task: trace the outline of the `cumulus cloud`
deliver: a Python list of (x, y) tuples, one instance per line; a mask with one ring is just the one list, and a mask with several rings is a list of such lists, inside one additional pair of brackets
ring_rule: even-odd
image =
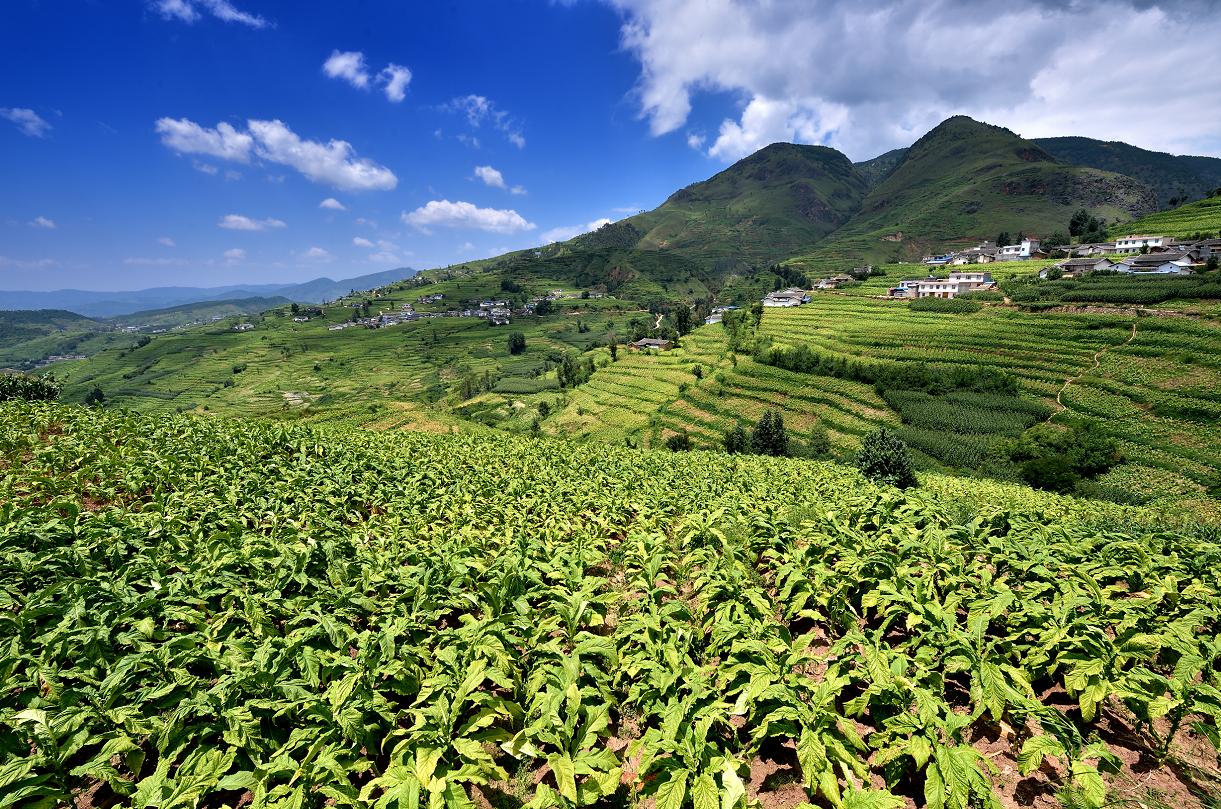
[(241, 163), (249, 163), (252, 156), (295, 168), (309, 180), (344, 190), (391, 190), (397, 186), (397, 177), (388, 169), (366, 158), (358, 158), (348, 142), (333, 139), (326, 144), (310, 140), (303, 140), (281, 121), (248, 120), (246, 132), (240, 132), (224, 121), (214, 129), (203, 127), (185, 118), (177, 121), (164, 117), (156, 122), (156, 130), (161, 134), (163, 144), (179, 152), (208, 154)]
[(382, 85), (387, 98), (393, 102), (400, 102), (405, 99), (407, 85), (411, 82), (412, 74), (408, 68), (391, 62), (374, 77), (369, 72), (362, 52), (340, 52), (337, 48), (323, 65), (323, 70), (329, 77), (343, 79), (360, 89), (369, 89), (373, 80)]
[(474, 171), (476, 176), (483, 180), (486, 185), (505, 189), (506, 185), (501, 172), (490, 166), (477, 166)]
[[(473, 128), (477, 128), (488, 121), (497, 129), (505, 133), (506, 138), (520, 149), (526, 145), (520, 126), (506, 111), (498, 109), (493, 101), (485, 97), (472, 94), (467, 96), (453, 99), (450, 103), (442, 106), (442, 110), (466, 115), (468, 124)], [(470, 141), (478, 148), (478, 139), (458, 136), (464, 142)]]
[(584, 225), (579, 225), (568, 227), (557, 227), (542, 234), (543, 241), (547, 243), (565, 241), (578, 235), (596, 230), (604, 225), (608, 224), (612, 221), (607, 218), (602, 218)]
[(378, 82), (385, 84), (384, 91), (388, 99), (393, 102), (401, 102), (406, 96), (405, 90), (412, 77), (411, 71), (407, 67), (391, 63), (378, 74)]
[(434, 226), (475, 229), (504, 234), (512, 234), (536, 229), (536, 225), (527, 221), (513, 210), (479, 208), (472, 203), (459, 201), (452, 203), (447, 200), (434, 200), (410, 213), (404, 211), (401, 217), (404, 222), (426, 233)]
[(230, 259), (243, 259), (247, 256), (245, 250), (240, 248), (233, 248), (235, 249), (228, 250), (223, 253), (223, 257)]
[(126, 258), (123, 263), (133, 265), (158, 265), (162, 266), (177, 265), (181, 265), (189, 263), (183, 259), (175, 258), (160, 258), (156, 259), (142, 258)]
[(205, 128), (185, 118), (176, 121), (168, 117), (157, 120), (154, 130), (161, 134), (162, 143), (168, 147), (182, 153), (205, 154), (240, 163), (249, 163), (254, 141), (250, 134), (238, 132), (233, 126), (225, 122), (219, 123), (215, 129)]
[(354, 237), (352, 241), (353, 245), (358, 246), (370, 248), (374, 248), (375, 247), (374, 243), (368, 240), (361, 237)]
[(337, 48), (323, 65), (323, 70), (329, 77), (345, 79), (355, 87), (365, 89), (369, 86), (370, 77), (366, 68), (363, 53), (359, 52), (340, 52)]
[(291, 253), (299, 260), (325, 263), (333, 261), (336, 258), (321, 247), (312, 247), (302, 253)]
[(175, 19), (188, 23), (194, 23), (202, 17), (200, 7), (225, 22), (240, 22), (257, 29), (269, 25), (263, 18), (240, 11), (229, 0), (155, 0), (153, 5), (161, 14), (163, 18), (168, 20)]
[(53, 128), (49, 123), (44, 120), (31, 109), (17, 108), (6, 108), (0, 107), (0, 116), (14, 123), (25, 135), (33, 137), (45, 137), (46, 132)]
[[(621, 45), (641, 63), (635, 98), (654, 136), (672, 132), (686, 125), (698, 93), (725, 93), (740, 100), (739, 114), (724, 120), (706, 153), (728, 162), (777, 140), (822, 143), (842, 149), (857, 161), (909, 143), (948, 116), (959, 113), (1011, 127), (1025, 135), (1080, 134), (1173, 151), (1221, 151), (1215, 116), (1195, 115), (1168, 129), (1159, 122), (1182, 108), (1213, 109), (1221, 102), (1221, 88), (1210, 60), (1184, 60), (1155, 50), (1129, 65), (1115, 58), (1116, 41), (1181, 42), (1221, 35), (1221, 8), (1215, 4), (1170, 0), (1155, 5), (1131, 0), (1088, 0), (1070, 3), (1041, 0), (834, 0), (812, 3), (807, 0), (605, 0), (622, 12)], [(704, 147), (699, 134), (687, 133), (692, 148)], [(1132, 115), (1132, 98), (1142, 98), (1140, 115)]]
[(328, 198), (319, 203), (318, 208), (323, 209), (329, 209), (334, 210), (345, 211), (348, 209), (334, 198)]
[(176, 247), (176, 243), (172, 239), (168, 237), (164, 237), (157, 240), (159, 243), (169, 247)]
[(30, 226), (51, 229), (56, 229), (56, 225), (52, 220), (39, 216), (32, 221), (28, 223)]
[(271, 218), (264, 220), (254, 220), (240, 215), (230, 214), (223, 217), (218, 226), (229, 229), (253, 231), (261, 231), (271, 228), (283, 228), (287, 225), (282, 221)]
[(243, 179), (244, 174), (243, 176), (242, 172), (234, 170), (227, 170), (225, 174), (226, 181), (235, 181)]

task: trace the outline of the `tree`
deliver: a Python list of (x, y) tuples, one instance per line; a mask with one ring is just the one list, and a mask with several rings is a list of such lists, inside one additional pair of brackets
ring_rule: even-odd
[(1008, 231), (999, 233), (996, 239), (996, 245), (999, 247), (1005, 247), (1011, 245), (1011, 237)]
[(788, 455), (789, 438), (785, 429), (781, 412), (775, 409), (769, 409), (758, 422), (751, 437), (751, 448), (753, 453), (780, 457)]
[(725, 447), (727, 452), (731, 454), (746, 454), (750, 452), (750, 439), (740, 420), (735, 425), (733, 429), (728, 432), (725, 437)]
[(84, 405), (101, 405), (105, 399), (104, 394), (100, 386), (95, 385), (88, 395), (84, 398)]
[(546, 419), (550, 413), (550, 405), (545, 401), (540, 401), (537, 407), (540, 418)]
[(551, 315), (554, 311), (555, 308), (552, 301), (544, 299), (544, 300), (538, 302), (534, 313), (539, 316), (544, 316)]
[(691, 330), (693, 325), (693, 318), (692, 311), (688, 305), (684, 303), (680, 303), (672, 310), (672, 314), (676, 329), (680, 336), (688, 334)]
[(1058, 247), (1069, 244), (1070, 239), (1061, 231), (1057, 231), (1052, 233), (1052, 234), (1047, 241), (1048, 247)]
[(910, 452), (906, 444), (891, 432), (883, 428), (869, 433), (862, 442), (862, 448), (857, 456), (856, 467), (868, 478), (879, 485), (890, 485), (905, 489), (917, 486), (918, 482), (915, 475)]
[(1209, 258), (1205, 266), (1206, 271), (1216, 271), (1221, 265), (1221, 261), (1217, 254), (1212, 254)]
[(299, 313), (300, 309), (299, 305), (295, 302), (290, 305), (291, 312), (295, 315)]
[(525, 336), (520, 332), (511, 332), (508, 337), (508, 347), (510, 354), (515, 355), (521, 354), (525, 350), (526, 344)]
[(1069, 226), (1069, 233), (1070, 237), (1079, 237), (1083, 235), (1091, 218), (1089, 213), (1084, 209), (1080, 209), (1074, 213), (1070, 219)]
[(1072, 490), (1079, 478), (1068, 459), (1061, 455), (1050, 455), (1025, 461), (1022, 465), (1022, 476), (1033, 487), (1055, 492), (1067, 492)]

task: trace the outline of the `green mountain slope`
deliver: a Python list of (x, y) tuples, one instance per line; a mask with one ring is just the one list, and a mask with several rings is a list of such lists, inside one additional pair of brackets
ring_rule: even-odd
[(1169, 207), (1169, 201), (1185, 192), (1190, 200), (1200, 200), (1210, 191), (1221, 185), (1221, 159), (1211, 157), (1179, 156), (1144, 149), (1121, 142), (1108, 142), (1082, 137), (1034, 138), (1037, 144), (1063, 162), (1122, 174), (1141, 181), (1155, 188), (1159, 210)]
[(1183, 239), (1194, 238), (1198, 233), (1204, 238), (1221, 238), (1218, 234), (1221, 229), (1221, 196), (1186, 205), (1173, 210), (1159, 212), (1142, 218), (1134, 222), (1112, 227), (1109, 232), (1110, 238), (1117, 238), (1130, 234), (1164, 235)]
[(1130, 220), (1156, 210), (1153, 190), (1139, 180), (1093, 169), (1063, 165), (1038, 145), (1005, 129), (956, 115), (939, 125), (916, 142), (902, 157), (889, 176), (870, 192), (856, 216), (815, 249), (795, 261), (812, 269), (842, 269), (845, 264), (880, 263), (899, 260), (913, 261), (928, 253), (969, 246), (981, 239), (992, 239), (1001, 231), (1049, 235), (1056, 230), (1067, 230), (1068, 218), (1081, 206), (1110, 221)]
[(213, 317), (257, 313), (278, 306), (286, 305), (292, 303), (289, 298), (277, 295), (272, 297), (258, 297), (189, 303), (160, 309), (140, 311), (135, 313), (107, 318), (106, 322), (121, 326), (130, 325), (165, 327), (199, 323)]
[(870, 190), (878, 186), (892, 173), (894, 169), (909, 150), (905, 147), (892, 150), (870, 160), (854, 164), (866, 180)]
[(50, 309), (41, 310), (24, 310), (0, 311), (0, 348), (6, 348), (56, 333), (70, 331), (107, 331), (110, 326), (66, 310)]
[(850, 220), (869, 190), (866, 178), (842, 153), (826, 147), (776, 143), (762, 149), (705, 181), (696, 183), (677, 192), (655, 210), (629, 218), (627, 222), (643, 235), (637, 245), (642, 249), (675, 252), (709, 266), (729, 255), (754, 263), (771, 263), (809, 248)]

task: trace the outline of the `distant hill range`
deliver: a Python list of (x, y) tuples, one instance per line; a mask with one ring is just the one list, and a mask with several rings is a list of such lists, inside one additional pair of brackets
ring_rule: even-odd
[(105, 323), (117, 326), (137, 326), (170, 327), (206, 321), (213, 318), (260, 313), (275, 307), (290, 305), (294, 301), (283, 296), (262, 297), (257, 296), (245, 298), (216, 301), (203, 301), (115, 316), (105, 319)]
[(205, 301), (218, 302), (253, 296), (261, 297), (271, 295), (302, 303), (317, 303), (338, 298), (353, 290), (364, 290), (386, 285), (415, 276), (417, 271), (410, 268), (400, 268), (337, 281), (324, 277), (300, 284), (236, 285), (209, 288), (179, 287), (154, 288), (136, 291), (104, 292), (67, 289), (50, 292), (0, 291), (0, 310), (23, 310), (60, 309), (93, 318), (109, 318), (141, 311), (170, 308)]

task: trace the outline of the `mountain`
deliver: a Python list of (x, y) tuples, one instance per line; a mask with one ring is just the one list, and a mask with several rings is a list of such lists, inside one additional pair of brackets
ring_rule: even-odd
[(233, 299), (235, 291), (258, 297), (272, 293), (301, 302), (315, 303), (340, 297), (353, 289), (360, 290), (381, 286), (413, 276), (416, 271), (408, 267), (337, 281), (322, 277), (302, 284), (231, 285), (209, 288), (183, 287), (163, 287), (134, 291), (103, 292), (67, 289), (48, 292), (0, 291), (0, 309), (20, 310), (63, 309), (89, 317), (103, 318), (203, 301)]
[(1170, 208), (1170, 199), (1179, 197), (1185, 192), (1189, 200), (1199, 200), (1221, 185), (1221, 159), (1212, 157), (1178, 156), (1144, 149), (1121, 142), (1110, 142), (1081, 137), (1038, 138), (1033, 141), (1063, 162), (1122, 174), (1142, 181), (1156, 189), (1158, 209)]
[(918, 260), (923, 254), (972, 245), (983, 239), (993, 239), (1000, 231), (1046, 235), (1066, 230), (1071, 213), (1083, 207), (1111, 222), (1130, 220), (1155, 211), (1154, 190), (1136, 179), (1095, 169), (1065, 165), (1038, 145), (1005, 129), (958, 116), (948, 119), (922, 137), (900, 157), (890, 173), (867, 196), (858, 212), (830, 237), (794, 261), (812, 269), (843, 269), (845, 265)]
[(709, 179), (677, 191), (657, 209), (625, 219), (639, 234), (638, 249), (672, 252), (708, 266), (729, 255), (757, 263), (772, 263), (807, 249), (847, 222), (857, 210), (869, 189), (867, 180), (845, 155), (828, 147), (775, 143), (762, 149)]

